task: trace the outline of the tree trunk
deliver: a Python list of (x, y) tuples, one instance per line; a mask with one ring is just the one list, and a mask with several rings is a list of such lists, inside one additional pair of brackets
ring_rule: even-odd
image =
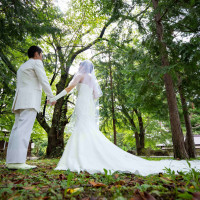
[(182, 107), (184, 118), (186, 129), (186, 133), (185, 146), (188, 154), (190, 158), (196, 158), (195, 146), (194, 142), (194, 138), (193, 136), (191, 123), (188, 110), (186, 101), (184, 95), (184, 93), (181, 82), (181, 78), (179, 77), (178, 76), (179, 81), (178, 88), (181, 100)]
[[(68, 119), (66, 115), (67, 111), (67, 97), (63, 97), (59, 99), (55, 105), (52, 121), (52, 125), (48, 133), (48, 142), (47, 151), (46, 153), (47, 157), (53, 157), (62, 155), (62, 151), (64, 148), (64, 132), (65, 126), (68, 122)], [(66, 88), (69, 81), (68, 76), (68, 71), (72, 63), (73, 62), (67, 61), (67, 63), (65, 63), (65, 61), (64, 56), (61, 50), (61, 48), (57, 47), (58, 53), (59, 61), (61, 64), (61, 66), (65, 66), (64, 63), (67, 65), (67, 69), (66, 67), (62, 67), (61, 70), (61, 76), (60, 80), (57, 84), (56, 86), (57, 90), (57, 94), (58, 94), (65, 88)]]
[[(62, 151), (64, 148), (64, 141), (63, 139), (65, 126), (68, 122), (68, 118), (66, 117), (67, 109), (67, 99), (64, 99), (64, 97), (60, 98), (55, 105), (52, 121), (52, 125), (48, 133), (48, 140), (47, 153), (47, 157), (51, 157), (58, 156), (62, 155)], [(62, 74), (60, 82), (56, 85), (57, 89), (57, 94), (61, 92), (66, 86), (67, 74), (63, 75)]]
[(116, 119), (115, 114), (114, 99), (113, 87), (112, 74), (112, 68), (110, 60), (110, 51), (109, 53), (109, 61), (110, 77), (110, 81), (111, 95), (112, 111), (113, 127), (114, 140), (114, 144), (117, 145), (117, 141), (116, 136), (117, 135), (116, 128)]
[[(170, 74), (166, 73), (163, 78), (164, 78), (164, 82), (166, 90), (168, 104), (170, 120), (172, 133), (172, 137), (174, 152), (174, 158), (184, 159), (188, 159), (188, 155), (186, 151), (184, 143), (184, 139), (181, 127), (180, 119), (178, 111), (177, 102), (173, 84), (172, 78)], [(152, 0), (154, 10), (156, 13), (155, 15), (156, 31), (160, 47), (162, 65), (163, 67), (168, 66), (169, 66), (168, 54), (167, 52), (166, 45), (163, 40), (163, 30), (164, 32), (163, 26), (161, 21), (162, 19), (160, 13), (158, 9), (158, 4), (159, 0)]]
[(61, 156), (63, 151), (64, 145), (63, 138), (64, 132), (64, 128), (66, 127), (61, 127), (61, 130), (58, 129), (58, 127), (54, 127), (52, 126), (49, 133), (48, 134), (48, 144), (47, 149), (46, 156), (49, 157)]
[(136, 145), (136, 147), (137, 155), (141, 155), (142, 154), (142, 150), (140, 138), (137, 128), (133, 119), (129, 114), (124, 105), (122, 103), (121, 107), (122, 105), (122, 111), (123, 113), (130, 123), (133, 131), (135, 135)]
[(141, 153), (140, 151), (141, 154), (143, 150), (144, 150), (145, 142), (145, 131), (143, 123), (143, 120), (140, 112), (137, 111), (137, 109), (134, 109), (135, 112), (138, 118), (140, 132), (139, 137), (140, 145), (140, 149)]
[(131, 118), (129, 119), (132, 126), (133, 131), (134, 131), (136, 143), (136, 147), (137, 155), (141, 155), (142, 153), (142, 149), (140, 141), (139, 133), (138, 132), (135, 124), (133, 119)]

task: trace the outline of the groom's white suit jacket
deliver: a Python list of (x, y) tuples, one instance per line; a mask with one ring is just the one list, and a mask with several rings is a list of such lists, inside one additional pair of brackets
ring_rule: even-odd
[(13, 104), (12, 109), (13, 113), (14, 112), (19, 109), (24, 109), (33, 108), (38, 112), (39, 112), (41, 103), (42, 89), (43, 89), (46, 94), (48, 99), (54, 96), (53, 95), (53, 94), (48, 80), (44, 69), (42, 61), (37, 59), (29, 59), (28, 61), (21, 65), (17, 72), (17, 86)]

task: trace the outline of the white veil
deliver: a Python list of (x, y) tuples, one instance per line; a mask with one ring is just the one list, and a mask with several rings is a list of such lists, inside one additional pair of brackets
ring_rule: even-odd
[[(97, 99), (102, 96), (102, 91), (98, 83), (97, 79), (95, 75), (95, 72), (94, 67), (92, 62), (88, 60), (85, 60), (80, 63), (78, 71), (74, 76), (72, 80), (72, 82), (77, 82), (76, 85), (79, 82), (86, 84), (91, 88), (93, 89), (93, 93), (94, 99)], [(77, 77), (84, 77), (81, 80)]]
[[(80, 63), (78, 71), (74, 76), (72, 80), (69, 85), (77, 85), (78, 83), (82, 83), (86, 84), (91, 88), (93, 89), (93, 97), (95, 105), (95, 118), (97, 126), (99, 127), (99, 97), (101, 97), (103, 93), (99, 85), (96, 77), (95, 74), (94, 66), (92, 62), (88, 60), (85, 60)], [(70, 121), (70, 129), (72, 132), (71, 128), (75, 125), (76, 114), (74, 112), (73, 114)]]

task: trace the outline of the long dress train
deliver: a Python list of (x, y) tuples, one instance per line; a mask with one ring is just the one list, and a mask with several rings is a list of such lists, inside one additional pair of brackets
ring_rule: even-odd
[[(75, 172), (86, 171), (90, 173), (104, 173), (104, 169), (109, 170), (112, 172), (116, 171), (123, 172), (128, 172), (142, 175), (144, 176), (161, 172), (164, 172), (164, 168), (169, 168), (176, 171), (188, 171), (189, 169), (187, 162), (184, 160), (179, 161), (173, 160), (149, 161), (133, 155), (124, 151), (115, 145), (106, 138), (99, 130), (95, 120), (95, 104), (93, 98), (93, 91), (87, 84), (79, 83), (77, 87), (78, 89), (78, 95), (76, 104), (74, 112), (75, 119), (75, 123), (72, 135), (69, 139), (62, 156), (55, 170), (68, 170)], [(191, 167), (195, 167), (196, 169), (200, 169), (200, 160), (198, 161), (190, 161)]]

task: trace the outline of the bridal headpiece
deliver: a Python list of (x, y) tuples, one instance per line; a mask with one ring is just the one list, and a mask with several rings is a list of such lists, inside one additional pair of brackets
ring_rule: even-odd
[(94, 98), (97, 99), (103, 95), (101, 94), (103, 94), (101, 89), (98, 83), (97, 79), (95, 75), (95, 72), (93, 63), (89, 60), (85, 60), (81, 62), (79, 67), (78, 71), (75, 76), (79, 75), (80, 74), (84, 74), (84, 78), (81, 82), (86, 84), (93, 89)]

